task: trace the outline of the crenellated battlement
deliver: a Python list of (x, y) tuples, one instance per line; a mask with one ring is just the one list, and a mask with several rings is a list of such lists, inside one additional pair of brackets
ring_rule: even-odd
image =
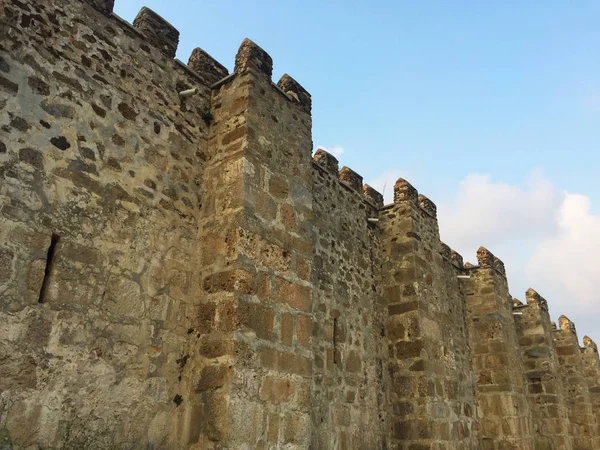
[(383, 207), (383, 195), (367, 184), (363, 184), (363, 177), (350, 168), (345, 166), (339, 169), (339, 162), (337, 158), (322, 148), (318, 148), (314, 153), (312, 161), (315, 167), (327, 173), (336, 178), (339, 183), (347, 189), (359, 194), (367, 202), (375, 208), (378, 209)]

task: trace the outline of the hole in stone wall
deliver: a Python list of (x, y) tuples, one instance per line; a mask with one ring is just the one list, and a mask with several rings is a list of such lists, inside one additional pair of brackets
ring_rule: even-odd
[(338, 318), (334, 318), (333, 321), (333, 362), (334, 364), (338, 364), (338, 352), (337, 345), (338, 325)]
[(51, 242), (47, 253), (45, 271), (39, 297), (39, 303), (45, 303), (47, 291), (53, 267), (56, 252), (56, 248), (60, 240), (60, 236), (52, 233)]

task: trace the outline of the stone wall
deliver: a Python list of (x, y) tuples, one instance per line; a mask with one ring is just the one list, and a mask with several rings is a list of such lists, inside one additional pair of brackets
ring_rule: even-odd
[[(80, 1), (6, 1), (0, 7), (0, 274), (0, 413), (13, 441), (21, 446), (41, 445), (45, 448), (83, 448), (93, 444), (104, 448), (175, 445), (182, 409), (176, 407), (177, 399), (189, 389), (181, 375), (187, 356), (189, 318), (198, 315), (198, 298), (194, 287), (198, 282), (197, 222), (204, 196), (200, 189), (206, 156), (209, 124), (205, 119), (210, 107), (210, 89), (184, 66), (163, 55), (140, 30), (148, 30), (142, 17), (136, 29)], [(182, 103), (178, 91), (197, 85), (200, 94)]]
[(526, 383), (519, 348), (513, 313), (512, 297), (508, 294), (508, 287), (503, 263), (488, 250), (481, 246), (477, 252), (478, 266), (469, 267), (470, 278), (465, 282), (468, 321), (470, 325), (470, 336), (474, 357), (474, 368), (477, 379), (477, 394), (481, 423), (479, 434), (480, 449), (488, 450), (509, 448), (532, 449), (531, 422), (531, 414), (526, 395)]
[(316, 432), (313, 443), (315, 449), (341, 448), (348, 449), (360, 448), (381, 449), (387, 448), (387, 344), (383, 335), (385, 311), (380, 283), (379, 232), (375, 222), (367, 220), (377, 218), (377, 209), (383, 205), (383, 197), (361, 181), (362, 177), (346, 167), (338, 171), (338, 161), (331, 155), (319, 149), (314, 156), (313, 175), (315, 249), (313, 263), (314, 344), (313, 413)]
[(553, 328), (550, 320), (547, 301), (534, 290), (530, 288), (526, 293), (527, 305), (522, 304), (519, 300), (513, 300), (515, 319), (525, 374), (527, 381), (528, 399), (532, 417), (534, 448), (542, 450), (556, 448), (573, 449), (569, 433), (568, 412), (566, 408), (566, 394), (560, 372), (559, 363), (552, 337), (553, 333)]
[(526, 292), (527, 306), (511, 299), (503, 263), (482, 247), (474, 267), (440, 241), (435, 205), (402, 178), (394, 185), (395, 203), (384, 207), (382, 196), (325, 150), (312, 151), (310, 94), (288, 74), (273, 84), (271, 56), (248, 38), (240, 45), (232, 74), (200, 47), (193, 50), (187, 65), (175, 59), (179, 31), (146, 7), (130, 25), (112, 13), (113, 0), (6, 0), (0, 4), (0, 400), (0, 449), (225, 449), (530, 450), (599, 448), (600, 365), (596, 345), (587, 337), (581, 350), (572, 323), (563, 317), (558, 330), (550, 323), (547, 302), (533, 290)]
[(403, 449), (415, 448), (464, 449), (477, 449), (473, 423), (475, 412), (475, 398), (472, 356), (469, 348), (464, 299), (460, 290), (458, 278), (462, 264), (459, 258), (452, 259), (452, 253), (439, 239), (435, 205), (404, 180), (400, 179), (394, 186), (394, 204), (381, 211), (383, 267), (382, 282), (384, 287), (387, 306), (386, 336), (389, 343), (389, 369), (391, 380), (390, 397), (394, 448)]

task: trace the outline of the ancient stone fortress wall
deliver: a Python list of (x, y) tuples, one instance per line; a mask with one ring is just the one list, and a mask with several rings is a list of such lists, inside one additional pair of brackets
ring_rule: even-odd
[(561, 316), (558, 328), (551, 323), (547, 303), (534, 289), (526, 292), (526, 305), (510, 296), (503, 263), (482, 246), (474, 267), (440, 241), (435, 205), (402, 178), (394, 186), (394, 204), (384, 206), (382, 196), (324, 150), (312, 151), (310, 94), (288, 74), (273, 84), (271, 56), (248, 39), (238, 48), (233, 74), (198, 47), (185, 65), (174, 58), (180, 33), (150, 9), (143, 8), (131, 25), (112, 14), (112, 0), (6, 0), (0, 4), (0, 449), (299, 449), (506, 450), (599, 450), (600, 365), (597, 346), (587, 336), (581, 349), (573, 323)]

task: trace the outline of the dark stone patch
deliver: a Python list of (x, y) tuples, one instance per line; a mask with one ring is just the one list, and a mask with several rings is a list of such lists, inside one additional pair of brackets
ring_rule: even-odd
[(80, 154), (86, 159), (92, 160), (95, 161), (96, 159), (96, 157), (94, 152), (92, 149), (85, 147), (81, 147), (80, 150)]
[(83, 38), (84, 39), (90, 43), (94, 44), (95, 43), (97, 42), (96, 38), (93, 36), (89, 34), (86, 34), (82, 36)]
[(107, 201), (111, 202), (115, 202), (118, 200), (123, 201), (127, 201), (132, 203), (139, 204), (139, 200), (133, 197), (129, 194), (120, 186), (116, 184), (110, 184), (106, 186), (104, 192), (104, 196)]
[(151, 189), (155, 190), (156, 188), (156, 184), (153, 180), (149, 179), (147, 179), (144, 181), (144, 185)]
[(117, 171), (121, 171), (122, 170), (121, 166), (118, 161), (114, 158), (111, 157), (107, 159), (106, 165), (112, 169)]
[(99, 182), (92, 179), (88, 176), (81, 172), (73, 172), (64, 168), (59, 168), (52, 171), (56, 176), (70, 180), (75, 186), (83, 188), (98, 195), (102, 195), (102, 187)]
[(53, 75), (58, 81), (59, 81), (63, 83), (80, 92), (84, 91), (81, 85), (77, 80), (70, 78), (59, 72), (55, 71), (54, 70)]
[(18, 116), (12, 116), (10, 122), (10, 126), (22, 132), (23, 132), (27, 131), (31, 127), (27, 121), (22, 118)]
[(109, 84), (107, 80), (99, 75), (97, 74), (96, 74), (92, 76), (92, 78), (102, 83), (107, 85)]
[(94, 103), (91, 104), (92, 108), (97, 115), (104, 118), (106, 115), (106, 111), (102, 108)]
[(43, 169), (43, 155), (38, 151), (31, 148), (23, 148), (19, 150), (19, 160), (39, 169)]
[(125, 140), (119, 135), (118, 134), (114, 134), (111, 138), (111, 140), (114, 144), (118, 146), (122, 146), (125, 144)]
[(82, 64), (86, 67), (91, 68), (92, 64), (92, 60), (86, 56), (84, 55), (82, 55), (81, 58)]
[(97, 149), (101, 159), (104, 157), (105, 151), (105, 146), (101, 143), (96, 143)]
[(43, 100), (40, 105), (43, 110), (49, 114), (57, 118), (73, 118), (75, 114), (74, 109), (70, 106), (53, 103), (49, 103)]
[(135, 120), (138, 114), (131, 106), (123, 102), (118, 105), (118, 109), (125, 118), (129, 120)]
[(157, 134), (159, 134), (161, 130), (160, 124), (158, 122), (154, 122), (154, 132)]
[(6, 60), (0, 56), (0, 72), (8, 73), (10, 71), (10, 67)]
[(113, 59), (107, 51), (102, 49), (98, 49), (99, 52), (102, 56), (107, 62), (112, 62)]
[(6, 143), (5, 145), (4, 143), (0, 141), (0, 153), (6, 153), (7, 151)]
[(72, 160), (68, 166), (68, 170), (75, 171), (90, 173), (99, 176), (99, 174), (96, 168), (95, 164), (89, 164), (84, 162), (80, 160)]
[(30, 76), (28, 79), (28, 84), (32, 90), (36, 93), (40, 95), (50, 95), (50, 86), (38, 77), (34, 76)]
[(50, 139), (50, 142), (56, 147), (63, 151), (67, 149), (71, 146), (66, 137), (62, 136), (57, 136), (59, 137), (54, 137)]
[(51, 128), (51, 125), (47, 122), (43, 120), (40, 120), (39, 122), (44, 128), (49, 129)]

